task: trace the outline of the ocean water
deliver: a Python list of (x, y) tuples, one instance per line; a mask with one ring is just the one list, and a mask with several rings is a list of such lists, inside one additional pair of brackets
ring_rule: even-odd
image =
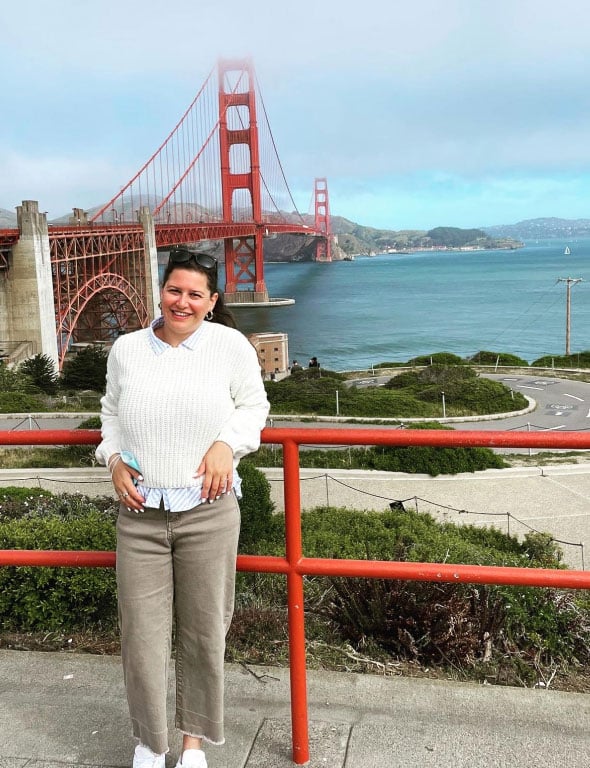
[[(590, 239), (531, 241), (517, 251), (433, 252), (403, 255), (391, 254), (356, 258), (354, 262), (265, 264), (265, 277), (270, 296), (295, 298), (294, 306), (234, 310), (239, 326), (246, 333), (270, 331), (288, 333), (289, 356), (305, 364), (315, 354), (323, 367), (338, 370), (361, 369), (385, 361), (405, 361), (418, 355), (447, 351), (464, 357), (482, 350), (513, 353), (530, 362), (543, 355), (565, 355), (567, 283), (557, 281), (561, 278), (583, 278), (571, 287), (570, 346), (572, 353), (590, 349)], [(572, 253), (563, 254), (567, 245)]]

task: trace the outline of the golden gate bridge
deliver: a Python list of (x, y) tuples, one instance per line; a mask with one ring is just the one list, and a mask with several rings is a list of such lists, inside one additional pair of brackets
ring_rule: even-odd
[[(146, 326), (155, 313), (159, 290), (157, 252), (179, 243), (196, 244), (205, 241), (222, 241), (225, 267), (225, 294), (228, 304), (264, 305), (271, 303), (264, 277), (263, 238), (291, 233), (303, 238), (302, 245), (311, 248), (315, 261), (332, 261), (332, 242), (327, 181), (323, 177), (314, 180), (314, 216), (307, 218), (297, 210), (279, 157), (251, 59), (221, 59), (210, 72), (199, 91), (169, 135), (136, 174), (108, 202), (92, 213), (76, 207), (67, 225), (49, 225), (35, 201), (25, 201), (17, 209), (18, 229), (0, 229), (0, 297), (5, 298), (5, 308), (0, 307), (0, 338), (12, 344), (29, 340), (33, 349), (53, 356), (60, 369), (72, 342), (111, 341), (116, 334)], [(23, 298), (28, 296), (27, 309), (23, 312)]]

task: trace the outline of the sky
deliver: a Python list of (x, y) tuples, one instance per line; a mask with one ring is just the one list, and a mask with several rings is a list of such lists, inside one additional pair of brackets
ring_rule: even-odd
[(168, 0), (107, 0), (89, 4), (65, 0), (2, 3), (0, 10), (0, 208), (12, 210), (25, 199), (37, 200), (51, 220), (77, 207), (90, 208), (111, 198), (146, 161), (179, 120), (219, 58), (252, 57), (279, 157), (299, 212), (309, 212), (315, 176), (328, 178), (330, 213), (366, 226), (393, 230), (491, 226), (540, 217), (590, 218), (590, 4), (585, 0), (361, 0), (303, 0), (287, 3), (276, 0)]

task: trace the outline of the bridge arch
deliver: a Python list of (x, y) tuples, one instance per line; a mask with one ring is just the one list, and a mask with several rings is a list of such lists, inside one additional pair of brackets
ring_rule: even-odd
[(131, 282), (121, 275), (111, 272), (105, 272), (94, 276), (79, 288), (60, 313), (58, 321), (58, 344), (60, 369), (62, 369), (66, 354), (73, 340), (80, 342), (113, 341), (120, 333), (138, 329), (147, 325), (150, 319), (150, 314), (144, 297)]

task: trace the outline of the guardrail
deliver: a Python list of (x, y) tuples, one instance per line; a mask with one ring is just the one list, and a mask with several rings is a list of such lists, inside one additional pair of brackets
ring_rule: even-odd
[[(590, 571), (580, 571), (448, 564), (306, 558), (302, 549), (299, 449), (300, 445), (375, 445), (496, 448), (511, 447), (590, 450), (590, 433), (572, 432), (568, 433), (542, 432), (410, 430), (364, 429), (268, 428), (262, 432), (262, 442), (283, 445), (286, 557), (239, 555), (237, 561), (237, 570), (286, 574), (287, 579), (292, 738), (292, 759), (297, 766), (308, 762), (309, 756), (303, 577), (309, 575), (379, 578), (459, 583), (478, 583), (563, 588), (590, 589)], [(51, 566), (114, 567), (115, 552), (98, 552), (0, 550), (0, 566)], [(0, 445), (51, 445), (98, 444), (99, 436), (97, 430), (35, 430), (31, 431), (0, 431)]]

